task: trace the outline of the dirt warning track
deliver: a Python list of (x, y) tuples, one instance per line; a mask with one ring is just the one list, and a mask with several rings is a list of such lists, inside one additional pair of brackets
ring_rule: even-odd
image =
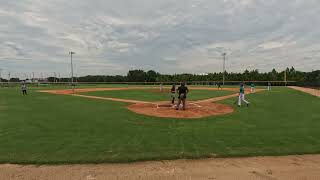
[(0, 165), (0, 175), (1, 179), (12, 180), (130, 180), (160, 180), (164, 179), (169, 180), (320, 180), (320, 155), (304, 155), (302, 156), (264, 157), (238, 158), (220, 158), (192, 160), (157, 161), (125, 164), (75, 165), (65, 165), (51, 166), (45, 165), (41, 166), (31, 165), (18, 165), (6, 164)]
[[(53, 90), (44, 90), (39, 92), (42, 92), (63, 95), (68, 95), (86, 98), (101, 100), (108, 100), (113, 101), (130, 103), (127, 108), (132, 111), (138, 114), (150, 116), (169, 118), (186, 118), (190, 119), (221, 115), (231, 113), (235, 110), (231, 106), (217, 103), (219, 101), (226, 100), (224, 99), (234, 98), (238, 96), (238, 92), (233, 94), (225, 96), (211, 98), (203, 100), (196, 101), (192, 101), (188, 102), (186, 110), (182, 111), (177, 111), (174, 106), (173, 106), (167, 102), (150, 102), (127, 99), (124, 99), (107, 97), (91, 96), (79, 94), (77, 93), (100, 91), (114, 91), (121, 90), (142, 89), (146, 89), (146, 87), (132, 87), (128, 88), (89, 88), (81, 89)], [(198, 87), (190, 87), (190, 89), (219, 91), (216, 88)], [(236, 92), (238, 88), (224, 88), (221, 90)], [(153, 87), (149, 87), (154, 91), (159, 88)], [(261, 90), (257, 89), (256, 92), (263, 91)], [(248, 93), (250, 91), (246, 90)]]

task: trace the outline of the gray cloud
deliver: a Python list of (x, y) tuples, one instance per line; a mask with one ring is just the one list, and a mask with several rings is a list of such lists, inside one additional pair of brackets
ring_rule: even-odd
[(106, 0), (50, 0), (46, 1), (36, 0), (8, 1), (0, 0), (0, 68), (9, 71), (23, 74), (32, 72), (45, 73), (57, 72), (68, 76), (69, 60), (68, 53), (71, 49), (76, 52), (75, 59), (76, 73), (80, 75), (89, 74), (123, 74), (132, 68), (154, 69), (163, 73), (179, 73), (184, 72), (197, 73), (221, 71), (221, 51), (227, 51), (227, 70), (232, 71), (242, 71), (247, 68), (251, 69), (256, 68), (262, 71), (268, 71), (274, 68), (279, 70), (289, 66), (294, 66), (301, 70), (309, 71), (313, 69), (320, 69), (320, 64), (318, 60), (320, 47), (319, 40), (320, 31), (316, 27), (320, 20), (320, 2), (315, 0), (187, 0), (120, 0), (116, 1)]

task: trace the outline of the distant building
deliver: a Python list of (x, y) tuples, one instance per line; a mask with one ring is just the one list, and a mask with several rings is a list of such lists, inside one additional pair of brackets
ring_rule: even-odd
[(209, 74), (207, 73), (200, 73), (198, 74), (197, 75), (205, 76)]

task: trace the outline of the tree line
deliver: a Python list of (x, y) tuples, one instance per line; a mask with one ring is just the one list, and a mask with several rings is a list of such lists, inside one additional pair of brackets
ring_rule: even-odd
[[(161, 74), (153, 70), (146, 71), (142, 70), (130, 70), (126, 75), (104, 76), (102, 75), (77, 77), (77, 82), (159, 82), (179, 82), (184, 81), (188, 82), (197, 81), (203, 81), (220, 82), (222, 81), (223, 73), (210, 73), (202, 75), (196, 74), (175, 74), (171, 75), (167, 74)], [(291, 67), (279, 72), (274, 69), (269, 72), (260, 72), (256, 69), (251, 71), (247, 70), (241, 73), (225, 72), (225, 81), (247, 81), (245, 82), (254, 81), (285, 81), (285, 75), (287, 81), (296, 81), (296, 85), (313, 86), (320, 86), (320, 70), (309, 72), (296, 71), (294, 67)], [(62, 81), (66, 82), (70, 81), (70, 78), (66, 78)], [(48, 79), (52, 82), (54, 81), (52, 77)]]
[[(211, 73), (199, 75), (200, 74), (190, 74), (186, 73), (182, 74), (161, 74), (153, 70), (146, 71), (142, 70), (131, 70), (125, 75), (92, 75), (77, 77), (73, 78), (75, 82), (95, 82), (99, 83), (108, 82), (119, 82), (117, 83), (126, 82), (148, 82), (150, 83), (155, 82), (159, 83), (172, 82), (179, 82), (184, 81), (189, 82), (193, 82), (197, 81), (217, 83), (222, 82), (223, 73)], [(297, 81), (294, 85), (309, 86), (313, 86), (320, 87), (320, 70), (309, 72), (304, 72), (296, 70), (292, 67), (287, 69), (284, 71), (279, 71), (279, 72), (274, 69), (269, 72), (260, 72), (256, 69), (251, 71), (247, 70), (241, 73), (225, 72), (225, 81), (243, 81), (247, 82), (254, 81), (285, 81), (285, 75), (287, 81)], [(63, 78), (47, 77), (48, 82), (70, 82), (70, 78)], [(19, 78), (11, 78), (9, 82), (20, 82)], [(2, 79), (2, 82), (6, 82), (8, 80)]]

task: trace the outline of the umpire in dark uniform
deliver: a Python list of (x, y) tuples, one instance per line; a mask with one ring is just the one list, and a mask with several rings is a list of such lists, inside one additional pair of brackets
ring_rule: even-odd
[(184, 82), (180, 84), (182, 85), (177, 89), (179, 97), (178, 95), (178, 97), (179, 101), (178, 99), (178, 103), (176, 107), (176, 110), (180, 110), (179, 109), (181, 102), (183, 106), (182, 109), (185, 110), (186, 108), (186, 101), (187, 95), (189, 92), (188, 88)]

